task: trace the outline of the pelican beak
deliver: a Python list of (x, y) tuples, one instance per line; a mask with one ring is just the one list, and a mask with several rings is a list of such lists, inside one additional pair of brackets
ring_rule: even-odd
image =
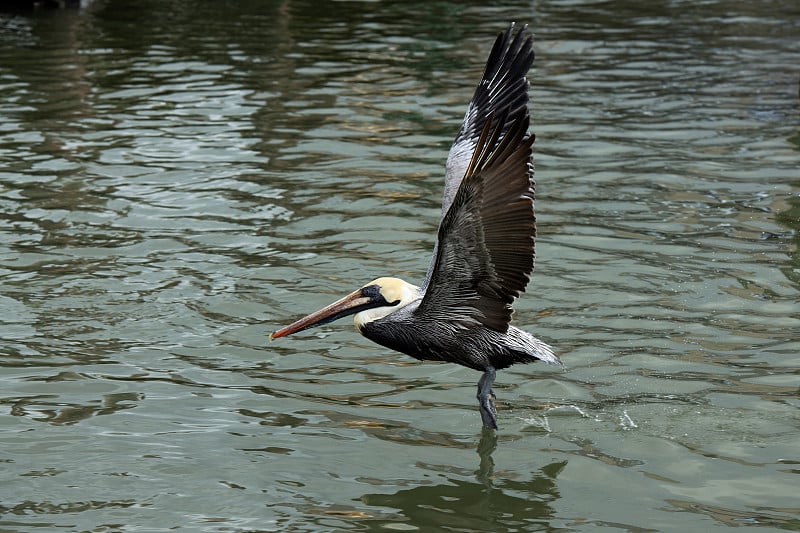
[(358, 290), (331, 304), (303, 318), (270, 334), (270, 340), (286, 336), (313, 327), (325, 324), (346, 316), (354, 314), (364, 310), (384, 305), (386, 301), (381, 295), (377, 286), (371, 285)]

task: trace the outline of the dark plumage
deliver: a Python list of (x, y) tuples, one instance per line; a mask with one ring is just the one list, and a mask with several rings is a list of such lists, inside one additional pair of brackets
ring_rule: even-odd
[(272, 338), (280, 337), (354, 313), (356, 326), (364, 336), (380, 344), (418, 359), (453, 362), (484, 372), (478, 386), (478, 397), (484, 428), (497, 428), (492, 387), (496, 371), (514, 364), (541, 360), (554, 364), (561, 363), (548, 345), (510, 324), (513, 302), (525, 289), (534, 266), (535, 223), (533, 169), (531, 158), (534, 136), (528, 134), (529, 118), (526, 74), (533, 62), (532, 40), (524, 27), (514, 36), (513, 25), (498, 36), (481, 79), (448, 156), (443, 201), (443, 217), (439, 227), (433, 258), (421, 289), (396, 278), (380, 278), (327, 307), (273, 333)]

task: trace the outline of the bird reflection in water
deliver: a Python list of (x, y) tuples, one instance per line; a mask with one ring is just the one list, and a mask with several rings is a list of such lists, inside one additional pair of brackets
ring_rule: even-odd
[[(557, 478), (567, 465), (567, 461), (554, 462), (542, 466), (527, 479), (509, 479), (501, 474), (495, 475), (492, 454), (497, 444), (496, 432), (484, 430), (478, 448), (480, 463), (475, 482), (448, 466), (441, 466), (443, 483), (418, 486), (388, 494), (366, 494), (361, 497), (361, 502), (369, 506), (396, 509), (401, 521), (411, 524), (423, 524), (432, 530), (495, 531), (522, 524), (532, 525), (538, 523), (546, 525), (556, 516), (552, 504), (560, 498), (557, 482)], [(398, 522), (396, 517), (388, 520)], [(434, 465), (426, 465), (433, 470)]]

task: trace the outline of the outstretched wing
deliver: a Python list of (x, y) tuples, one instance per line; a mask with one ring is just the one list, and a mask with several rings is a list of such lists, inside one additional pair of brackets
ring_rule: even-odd
[(532, 38), (528, 33), (526, 24), (513, 36), (514, 22), (506, 31), (498, 35), (488, 59), (481, 79), (471, 100), (460, 129), (450, 149), (446, 165), (446, 175), (442, 206), (442, 216), (446, 213), (466, 172), (467, 168), (487, 119), (491, 115), (497, 117), (504, 110), (508, 110), (507, 121), (502, 125), (501, 134), (505, 133), (511, 126), (511, 118), (527, 106), (529, 85), (526, 76), (534, 60), (534, 53), (532, 47)]
[(531, 162), (533, 135), (527, 135), (529, 120), (527, 107), (512, 113), (501, 112), (496, 118), (491, 112), (485, 119), (463, 179), (439, 227), (437, 247), (423, 298), (415, 312), (421, 319), (442, 321), (467, 326), (479, 323), (498, 331), (506, 331), (511, 317), (513, 300), (525, 289), (534, 266), (534, 243), (536, 228), (533, 204), (534, 200), (533, 166)]

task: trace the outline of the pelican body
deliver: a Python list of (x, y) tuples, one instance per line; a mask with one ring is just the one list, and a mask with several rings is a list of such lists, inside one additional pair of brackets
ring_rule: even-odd
[(536, 233), (532, 155), (533, 134), (529, 134), (528, 83), (526, 76), (534, 58), (532, 40), (524, 26), (514, 35), (514, 23), (496, 39), (482, 76), (448, 156), (440, 224), (432, 258), (424, 283), (419, 287), (394, 277), (381, 277), (328, 306), (272, 333), (271, 340), (352, 315), (358, 332), (374, 342), (424, 361), (441, 361), (455, 363), (483, 372), (478, 384), (478, 401), (484, 429), (497, 429), (493, 387), (497, 369), (539, 360), (558, 365), (562, 364), (550, 346), (530, 334), (510, 325), (513, 301), (525, 290), (534, 267), (534, 244)]

